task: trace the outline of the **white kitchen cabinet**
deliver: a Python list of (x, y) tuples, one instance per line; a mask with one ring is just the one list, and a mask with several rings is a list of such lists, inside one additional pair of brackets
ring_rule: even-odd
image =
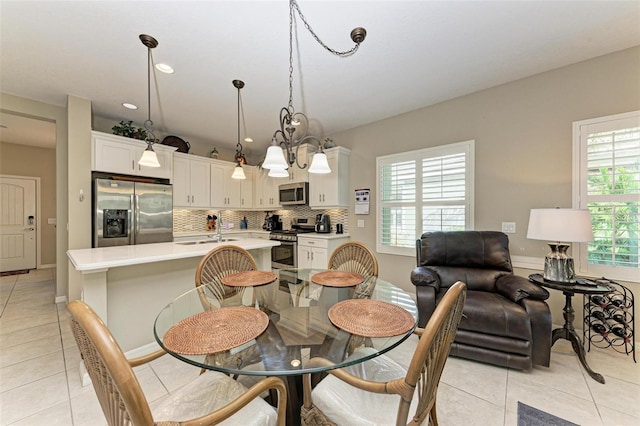
[(253, 167), (249, 166), (243, 166), (246, 178), (243, 180), (233, 179), (232, 176), (236, 163), (212, 160), (211, 169), (211, 204), (212, 208), (228, 209), (249, 209), (253, 208)]
[(246, 179), (240, 181), (241, 188), (240, 193), (240, 208), (243, 210), (252, 209), (254, 206), (254, 175), (257, 171), (255, 167), (247, 166), (243, 166)]
[(309, 182), (309, 175), (308, 170), (309, 166), (308, 153), (310, 151), (307, 144), (304, 144), (299, 147), (298, 152), (298, 163), (303, 166), (307, 164), (305, 168), (300, 169), (295, 161), (287, 170), (290, 176), (286, 179), (277, 179), (283, 182), (280, 183), (288, 183)]
[(298, 268), (316, 268), (323, 269), (327, 268), (329, 258), (334, 249), (341, 244), (349, 240), (349, 236), (327, 238), (305, 235), (298, 235)]
[(92, 131), (92, 170), (111, 173), (118, 173), (137, 176), (172, 179), (172, 161), (173, 153), (177, 148), (156, 144), (152, 145), (160, 163), (160, 168), (147, 167), (141, 166), (137, 163), (147, 146), (145, 142), (139, 140)]
[(331, 173), (327, 174), (309, 174), (309, 204), (310, 208), (322, 209), (333, 208), (349, 208), (349, 164), (350, 150), (342, 147), (337, 147), (325, 150)]
[(173, 190), (174, 206), (181, 207), (200, 207), (209, 208), (210, 204), (210, 192), (211, 176), (210, 161), (203, 157), (190, 156), (189, 154), (174, 153)]
[(256, 169), (255, 171), (253, 180), (254, 184), (253, 190), (254, 194), (254, 202), (253, 206), (255, 210), (269, 211), (281, 208), (279, 201), (278, 187), (282, 183), (288, 182), (287, 180), (270, 177), (268, 175), (269, 170), (265, 169)]

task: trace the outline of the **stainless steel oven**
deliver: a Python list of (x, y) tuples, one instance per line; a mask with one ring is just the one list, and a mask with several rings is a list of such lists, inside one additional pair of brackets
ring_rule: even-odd
[(270, 239), (278, 241), (282, 244), (281, 245), (272, 247), (271, 252), (271, 258), (272, 260), (271, 265), (272, 269), (295, 268), (297, 267), (297, 234), (293, 231), (274, 231), (270, 233)]

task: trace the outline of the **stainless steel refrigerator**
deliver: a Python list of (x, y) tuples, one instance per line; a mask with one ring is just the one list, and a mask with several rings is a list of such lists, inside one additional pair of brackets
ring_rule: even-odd
[(173, 241), (173, 198), (171, 185), (106, 179), (95, 179), (93, 190), (93, 247), (102, 247), (167, 242)]

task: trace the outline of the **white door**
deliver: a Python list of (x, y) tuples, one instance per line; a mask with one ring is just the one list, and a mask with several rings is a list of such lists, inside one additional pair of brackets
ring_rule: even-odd
[(36, 185), (35, 179), (0, 177), (0, 268), (1, 272), (36, 268)]

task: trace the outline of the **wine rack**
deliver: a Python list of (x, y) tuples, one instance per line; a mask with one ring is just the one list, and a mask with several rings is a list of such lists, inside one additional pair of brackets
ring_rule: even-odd
[(633, 356), (636, 363), (635, 346), (634, 315), (634, 297), (632, 292), (625, 286), (605, 278), (594, 280), (598, 285), (604, 285), (612, 289), (608, 294), (583, 294), (584, 311), (583, 344), (587, 345), (587, 352), (593, 346), (599, 348), (611, 348), (620, 353)]

